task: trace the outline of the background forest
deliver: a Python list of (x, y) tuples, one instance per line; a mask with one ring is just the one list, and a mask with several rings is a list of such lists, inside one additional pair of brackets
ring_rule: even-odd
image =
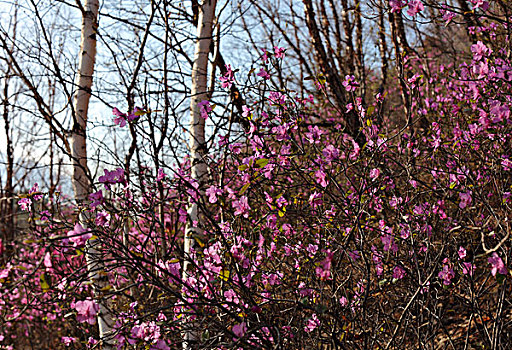
[(510, 223), (512, 199), (512, 4), (504, 0), (367, 0), (236, 0), (140, 0), (4, 0), (0, 5), (0, 349), (510, 349), (512, 340), (511, 251)]

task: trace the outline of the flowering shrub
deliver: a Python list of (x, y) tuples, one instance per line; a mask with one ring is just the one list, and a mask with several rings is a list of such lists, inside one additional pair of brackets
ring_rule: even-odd
[[(394, 114), (379, 116), (377, 106), (387, 99), (381, 94), (367, 104), (357, 94), (361, 86), (352, 75), (342, 83), (350, 97), (345, 110), (356, 110), (366, 142), (362, 145), (344, 131), (348, 112), (321, 107), (315, 98), (301, 99), (296, 94), (272, 85), (271, 75), (285, 56), (282, 48), (264, 52), (259, 73), (250, 72), (264, 88), (245, 92), (254, 99), (247, 101), (241, 117), (248, 123), (243, 135), (233, 133), (218, 136), (219, 151), (206, 159), (210, 175), (203, 189), (190, 175), (190, 160), (186, 158), (176, 168), (138, 169), (139, 183), (128, 177), (124, 169), (105, 170), (87, 204), (77, 208), (61, 208), (58, 201), (35, 189), (19, 202), (21, 209), (31, 211), (31, 231), (0, 270), (0, 309), (4, 317), (2, 344), (13, 343), (33, 325), (63, 346), (84, 348), (111, 341), (119, 348), (169, 349), (178, 347), (186, 330), (199, 333), (196, 342), (203, 348), (316, 348), (321, 344), (351, 348), (415, 348), (423, 344), (438, 344), (439, 338), (462, 330), (463, 335), (450, 340), (455, 348), (467, 340), (475, 346), (490, 346), (499, 340), (489, 329), (499, 329), (501, 343), (510, 342), (509, 291), (511, 171), (510, 156), (512, 65), (504, 53), (481, 41), (468, 48), (473, 58), (454, 67), (429, 63), (429, 76), (417, 74), (423, 62), (409, 57), (404, 65), (411, 73), (406, 85), (412, 100), (412, 128)], [(195, 245), (187, 257), (182, 248), (189, 202), (197, 202), (201, 215), (201, 233), (194, 233)], [(99, 339), (95, 326), (99, 301), (108, 300), (115, 324), (111, 339)], [(104, 266), (99, 272), (106, 286), (97, 292), (92, 289), (84, 253), (93, 244)], [(122, 126), (135, 121), (143, 129), (143, 117), (114, 110), (114, 123)], [(220, 79), (220, 88), (229, 89), (238, 81), (230, 65)], [(408, 1), (408, 14), (414, 16), (424, 9), (421, 1)], [(202, 118), (213, 117), (210, 101), (200, 102)], [(400, 11), (406, 4), (395, 0), (393, 10)], [(319, 113), (328, 123), (318, 123), (313, 112)], [(183, 273), (185, 262), (191, 266)]]

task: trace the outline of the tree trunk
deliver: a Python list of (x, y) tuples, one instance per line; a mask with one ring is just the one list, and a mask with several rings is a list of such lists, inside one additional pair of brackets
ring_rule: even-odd
[[(73, 175), (72, 182), (76, 201), (78, 206), (85, 206), (91, 191), (90, 175), (87, 163), (87, 153), (86, 134), (88, 111), (92, 85), (96, 52), (96, 35), (99, 0), (85, 0), (85, 5), (81, 7), (82, 15), (81, 42), (77, 81), (78, 90), (74, 99), (73, 127), (71, 133), (71, 153), (73, 165)], [(108, 282), (103, 272), (104, 268), (100, 252), (98, 240), (89, 241), (86, 246), (86, 260), (89, 277), (92, 283), (95, 297), (99, 305), (98, 322), (100, 338), (103, 342), (103, 349), (113, 349), (112, 340), (108, 339), (112, 332), (112, 317), (106, 301), (101, 294), (101, 290)], [(85, 229), (88, 219), (87, 214), (80, 214), (80, 220)]]
[[(207, 84), (208, 80), (208, 57), (212, 39), (213, 23), (215, 15), (216, 0), (205, 0), (199, 9), (197, 29), (197, 35), (198, 39), (195, 47), (194, 60), (192, 71), (191, 102), (190, 110), (191, 116), (189, 129), (190, 139), (189, 144), (191, 155), (191, 176), (199, 185), (198, 190), (202, 193), (205, 180), (207, 173), (207, 166), (204, 161), (204, 157), (206, 153), (205, 130), (205, 120), (201, 116), (199, 103), (208, 98), (207, 94), (208, 90)], [(198, 205), (197, 201), (191, 201), (188, 211), (189, 219), (185, 232), (184, 243), (184, 252), (183, 275), (184, 280), (188, 277), (190, 266), (189, 256), (194, 241), (193, 236), (202, 233), (203, 220)], [(190, 349), (199, 339), (199, 333), (197, 327), (190, 323), (190, 328), (184, 331), (183, 349)]]
[[(331, 56), (328, 55), (323, 44), (315, 17), (315, 11), (311, 0), (303, 0), (305, 7), (305, 16), (306, 22), (315, 52), (317, 63), (319, 66), (327, 81), (336, 101), (336, 106), (340, 111), (344, 111), (346, 108), (347, 100), (342, 83), (337, 71), (333, 67), (331, 60)], [(345, 131), (354, 138), (357, 143), (361, 146), (365, 143), (365, 138), (360, 129), (361, 125), (358, 114), (353, 111), (349, 111), (345, 116), (346, 129)]]

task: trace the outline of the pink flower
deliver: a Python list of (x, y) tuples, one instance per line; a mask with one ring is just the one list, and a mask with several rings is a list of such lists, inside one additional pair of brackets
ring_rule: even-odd
[(32, 201), (30, 198), (23, 198), (18, 201), (18, 205), (20, 205), (21, 210), (24, 211), (31, 211), (31, 207)]
[(91, 208), (94, 208), (102, 204), (104, 200), (104, 198), (101, 190), (90, 194), (89, 196), (89, 200), (93, 201), (92, 202), (90, 205)]
[(461, 247), (460, 247), (458, 251), (459, 259), (460, 260), (464, 259), (466, 257), (467, 253), (465, 248)]
[(382, 236), (381, 235), (381, 240), (384, 245), (383, 249), (385, 250), (383, 251), (391, 251), (395, 253), (398, 251), (398, 247), (395, 242), (394, 244), (393, 236), (387, 234)]
[(509, 171), (512, 170), (512, 161), (510, 159), (506, 158), (504, 158), (503, 160), (502, 158), (501, 164), (505, 170)]
[(482, 41), (478, 41), (477, 44), (475, 44), (471, 46), (471, 50), (474, 54), (473, 58), (476, 62), (480, 60), (485, 56), (491, 53), (493, 51), (487, 47)]
[(270, 75), (266, 72), (264, 68), (261, 68), (259, 72), (258, 74), (257, 72), (257, 76), (259, 76), (266, 80), (270, 79)]
[[(456, 14), (450, 11), (446, 10), (445, 10), (441, 12), (443, 15), (443, 17), (442, 17), (445, 22), (445, 25), (448, 25), (456, 16)], [(444, 6), (446, 6), (445, 4)]]
[(67, 347), (68, 347), (73, 343), (77, 340), (76, 339), (72, 337), (68, 337), (64, 336), (61, 338), (61, 342)]
[(233, 208), (237, 209), (234, 213), (235, 216), (241, 215), (245, 217), (246, 218), (248, 218), (249, 214), (249, 210), (251, 209), (248, 203), (248, 199), (246, 196), (242, 196), (239, 200), (235, 200), (232, 204)]
[(46, 252), (43, 262), (44, 266), (48, 269), (52, 268), (52, 265), (51, 256), (49, 252)]
[(87, 232), (79, 223), (75, 223), (74, 230), (68, 232), (67, 235), (69, 237), (69, 241), (73, 242), (75, 247), (79, 247), (84, 245), (86, 241), (92, 237), (92, 233), (91, 232)]
[(274, 47), (275, 57), (278, 58), (284, 58), (284, 54), (285, 50), (286, 49), (282, 48), (276, 46)]
[(109, 226), (109, 222), (111, 217), (109, 213), (105, 211), (102, 211), (96, 214), (95, 224), (98, 226)]
[(286, 96), (279, 92), (276, 92), (274, 91), (269, 93), (269, 99), (273, 104), (280, 105), (284, 105), (284, 104), (286, 100)]
[(315, 192), (311, 194), (308, 201), (314, 209), (323, 204), (322, 198), (322, 194), (315, 191)]
[(339, 158), (339, 150), (331, 144), (327, 146), (326, 146), (322, 152), (322, 153), (325, 158), (327, 162), (331, 162)]
[(472, 263), (466, 262), (464, 262), (462, 263), (463, 267), (463, 274), (465, 275), (469, 274), (471, 277), (473, 274), (473, 270), (474, 272), (475, 267)]
[(198, 103), (198, 105), (200, 110), (200, 114), (202, 118), (207, 119), (208, 117), (208, 113), (212, 112), (212, 109), (209, 102), (210, 101), (204, 100)]
[(158, 171), (156, 179), (157, 183), (158, 182), (162, 181), (166, 176), (167, 178), (167, 174), (165, 174), (162, 168), (159, 168)]
[(438, 273), (438, 277), (443, 280), (443, 284), (446, 285), (450, 285), (451, 283), (451, 279), (452, 279), (456, 276), (450, 263), (449, 260), (445, 259), (444, 261), (445, 263), (442, 270)]
[(322, 134), (324, 134), (324, 132), (318, 128), (318, 126), (311, 127), (313, 126), (309, 125), (308, 128), (308, 130), (309, 132), (305, 134), (305, 137), (308, 142), (317, 144), (320, 143), (320, 139)]
[(370, 169), (370, 173), (369, 175), (371, 180), (374, 180), (379, 177), (380, 173), (380, 170), (376, 168), (375, 168), (371, 170)]
[(389, 4), (391, 8), (391, 12), (400, 12), (405, 5), (406, 4), (402, 1), (404, 0), (390, 0), (389, 3)]
[(206, 190), (206, 195), (208, 196), (210, 204), (211, 203), (216, 203), (218, 199), (216, 195), (220, 195), (224, 192), (223, 191), (215, 186), (212, 186)]
[(230, 89), (234, 81), (234, 73), (232, 70), (231, 65), (227, 65), (225, 66), (227, 71), (223, 74), (223, 76), (219, 78), (220, 79), (222, 88), (225, 88)]
[(268, 63), (268, 53), (266, 49), (262, 49), (263, 53), (263, 56), (262, 54), (261, 58), (264, 63)]
[(465, 193), (459, 193), (460, 200), (459, 207), (462, 209), (466, 208), (472, 201), (472, 196), (471, 198), (472, 191), (469, 191)]
[(473, 5), (473, 9), (481, 8), (484, 12), (485, 11), (489, 8), (489, 4), (487, 1), (481, 0), (471, 0), (471, 2)]
[(417, 13), (421, 12), (424, 8), (424, 6), (420, 0), (413, 0), (409, 2), (408, 7), (407, 14), (412, 17), (414, 17)]
[(71, 304), (71, 307), (76, 309), (77, 313), (77, 322), (86, 322), (92, 325), (96, 323), (96, 316), (99, 310), (99, 305), (92, 300), (88, 299), (83, 301), (79, 301)]
[(104, 175), (99, 177), (98, 181), (103, 184), (104, 182), (105, 188), (109, 189), (111, 184), (121, 183), (125, 183), (126, 182), (124, 172), (125, 171), (121, 168), (117, 168), (117, 169), (112, 171), (104, 170)]
[(29, 190), (29, 194), (33, 196), (31, 197), (36, 201), (40, 200), (43, 197), (40, 193), (39, 195), (40, 191), (39, 188), (38, 183), (35, 183), (31, 189)]
[(328, 251), (327, 253), (327, 257), (323, 260), (321, 261), (319, 266), (317, 266), (315, 270), (317, 277), (318, 277), (322, 280), (326, 280), (330, 279), (330, 275), (331, 265), (333, 258), (334, 254), (332, 252)]
[(243, 111), (242, 115), (245, 119), (246, 118), (250, 119), (252, 115), (252, 111), (250, 107), (248, 107), (245, 105), (242, 106)]
[(492, 256), (488, 259), (488, 261), (492, 266), (491, 274), (494, 276), (498, 273), (502, 275), (506, 275), (507, 273), (507, 269), (504, 264), (502, 260), (496, 252), (493, 252)]
[(354, 76), (352, 75), (347, 75), (346, 74), (345, 79), (342, 84), (348, 92), (354, 91), (359, 87), (359, 83), (356, 81)]
[(315, 173), (315, 178), (318, 184), (320, 184), (320, 186), (324, 187), (324, 188), (328, 186), (328, 181), (326, 178), (326, 173), (321, 170), (317, 170)]
[(393, 270), (393, 278), (399, 280), (406, 276), (406, 271), (400, 266), (395, 266)]
[(305, 327), (304, 328), (305, 332), (309, 333), (313, 331), (320, 325), (320, 321), (317, 317), (316, 314), (313, 314), (311, 318), (309, 318), (307, 323)]
[(239, 338), (243, 337), (247, 331), (247, 326), (245, 322), (240, 322), (242, 323), (233, 326), (232, 331), (235, 335)]
[(114, 124), (116, 125), (120, 125), (118, 126), (123, 127), (126, 125), (127, 121), (126, 122), (127, 117), (125, 113), (120, 112), (118, 108), (114, 108), (112, 111), (113, 115), (117, 117), (115, 118), (114, 119)]

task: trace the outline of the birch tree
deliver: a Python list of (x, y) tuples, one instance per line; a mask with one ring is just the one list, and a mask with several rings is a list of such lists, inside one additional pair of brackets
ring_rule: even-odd
[[(208, 59), (212, 37), (213, 25), (215, 14), (216, 0), (205, 0), (199, 9), (197, 29), (197, 42), (195, 48), (192, 72), (191, 99), (190, 112), (189, 141), (191, 163), (191, 176), (199, 185), (198, 189), (201, 193), (207, 172), (207, 166), (204, 159), (206, 153), (205, 130), (205, 120), (201, 115), (201, 102), (207, 99), (208, 65)], [(190, 263), (188, 259), (193, 243), (193, 236), (202, 232), (202, 221), (197, 200), (191, 203), (188, 211), (189, 219), (189, 223), (186, 228), (184, 240), (184, 254), (183, 279), (187, 280)], [(192, 343), (197, 341), (198, 336), (196, 331), (186, 331), (184, 337), (183, 348), (188, 349)]]
[[(82, 12), (82, 19), (80, 53), (77, 80), (77, 91), (74, 102), (73, 125), (71, 136), (71, 148), (73, 164), (73, 176), (72, 183), (78, 205), (83, 205), (91, 191), (90, 176), (87, 163), (87, 138), (86, 134), (88, 113), (92, 87), (96, 54), (96, 35), (98, 24), (99, 0), (86, 0), (84, 6), (79, 8)], [(105, 341), (102, 349), (111, 349), (112, 346), (107, 338), (112, 333), (112, 321), (111, 312), (108, 307), (108, 302), (100, 295), (100, 291), (106, 284), (99, 247), (99, 241), (89, 241), (87, 243), (86, 258), (88, 272), (99, 304), (98, 321), (100, 339)], [(82, 223), (86, 226), (87, 216), (83, 212), (80, 216)]]

